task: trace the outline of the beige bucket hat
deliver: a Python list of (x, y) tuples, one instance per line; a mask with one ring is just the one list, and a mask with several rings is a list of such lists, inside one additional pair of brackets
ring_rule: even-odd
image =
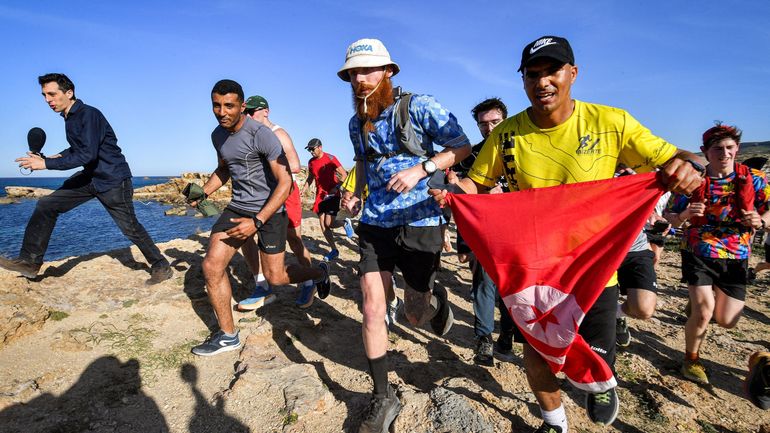
[(398, 65), (391, 60), (389, 52), (381, 41), (377, 39), (361, 39), (352, 43), (347, 49), (345, 62), (342, 68), (338, 71), (337, 75), (344, 81), (349, 82), (350, 79), (346, 70), (362, 67), (376, 67), (388, 65), (392, 65), (393, 69), (393, 75), (396, 75), (400, 69)]

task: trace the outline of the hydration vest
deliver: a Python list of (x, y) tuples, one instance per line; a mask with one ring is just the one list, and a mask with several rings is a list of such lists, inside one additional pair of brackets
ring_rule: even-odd
[[(749, 167), (743, 164), (736, 163), (734, 168), (735, 176), (733, 180), (735, 187), (733, 199), (733, 205), (729, 215), (734, 221), (741, 221), (742, 217), (740, 210), (750, 211), (754, 209), (755, 191), (753, 185), (753, 177)], [(704, 181), (699, 188), (692, 193), (690, 203), (702, 202), (706, 201), (707, 205), (709, 204), (711, 195), (711, 178), (707, 175)], [(690, 224), (697, 227), (705, 225), (708, 221), (705, 215), (701, 217), (694, 217), (690, 218)]]

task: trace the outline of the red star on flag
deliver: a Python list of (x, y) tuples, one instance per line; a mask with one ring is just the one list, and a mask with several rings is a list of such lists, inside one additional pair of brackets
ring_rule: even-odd
[(555, 315), (551, 314), (555, 307), (548, 310), (542, 313), (536, 306), (532, 305), (531, 307), (536, 318), (526, 321), (527, 324), (538, 323), (540, 324), (544, 332), (546, 332), (548, 323), (552, 323), (558, 325), (559, 323)]

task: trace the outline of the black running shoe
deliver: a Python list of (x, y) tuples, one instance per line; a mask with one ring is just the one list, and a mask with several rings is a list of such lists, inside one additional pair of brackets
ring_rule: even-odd
[(437, 311), (435, 315), (430, 321), (432, 329), (438, 336), (445, 336), (451, 328), (453, 323), (453, 314), (448, 301), (448, 296), (446, 290), (442, 287), (435, 286), (433, 290), (433, 294), (436, 298), (438, 300)]
[(615, 388), (609, 390), (601, 393), (588, 393), (586, 396), (586, 409), (588, 417), (595, 423), (603, 425), (609, 425), (613, 423), (618, 415), (619, 407), (619, 400)]
[(486, 366), (494, 366), (493, 349), (492, 339), (490, 335), (478, 337), (475, 355), (473, 359), (476, 364)]
[(364, 413), (363, 421), (358, 430), (359, 433), (387, 433), (391, 425), (399, 413), (401, 408), (401, 404), (392, 387), (388, 385), (387, 395), (383, 397), (379, 397), (373, 396), (368, 407)]
[(320, 299), (324, 299), (330, 294), (331, 288), (331, 284), (329, 274), (329, 268), (327, 262), (322, 262), (318, 265), (324, 273), (323, 279), (321, 281), (315, 282), (318, 296)]
[(627, 318), (624, 317), (616, 319), (616, 344), (620, 347), (624, 348), (629, 346), (631, 342), (631, 337), (629, 328), (627, 322)]
[(543, 424), (533, 433), (561, 433), (563, 432), (562, 428), (558, 426), (554, 426), (543, 422)]

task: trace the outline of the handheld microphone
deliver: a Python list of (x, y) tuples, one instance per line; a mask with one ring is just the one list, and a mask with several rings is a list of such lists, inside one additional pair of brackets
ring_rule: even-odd
[[(45, 155), (41, 152), (46, 140), (46, 135), (43, 129), (38, 127), (33, 127), (28, 131), (27, 137), (28, 147), (31, 153), (45, 159)], [(32, 173), (32, 170), (27, 168), (20, 168), (20, 172), (24, 175), (28, 175)]]
[(46, 140), (46, 134), (43, 129), (37, 127), (33, 127), (28, 131), (27, 137), (28, 145), (30, 152), (39, 156), (43, 157), (45, 156), (41, 152)]

